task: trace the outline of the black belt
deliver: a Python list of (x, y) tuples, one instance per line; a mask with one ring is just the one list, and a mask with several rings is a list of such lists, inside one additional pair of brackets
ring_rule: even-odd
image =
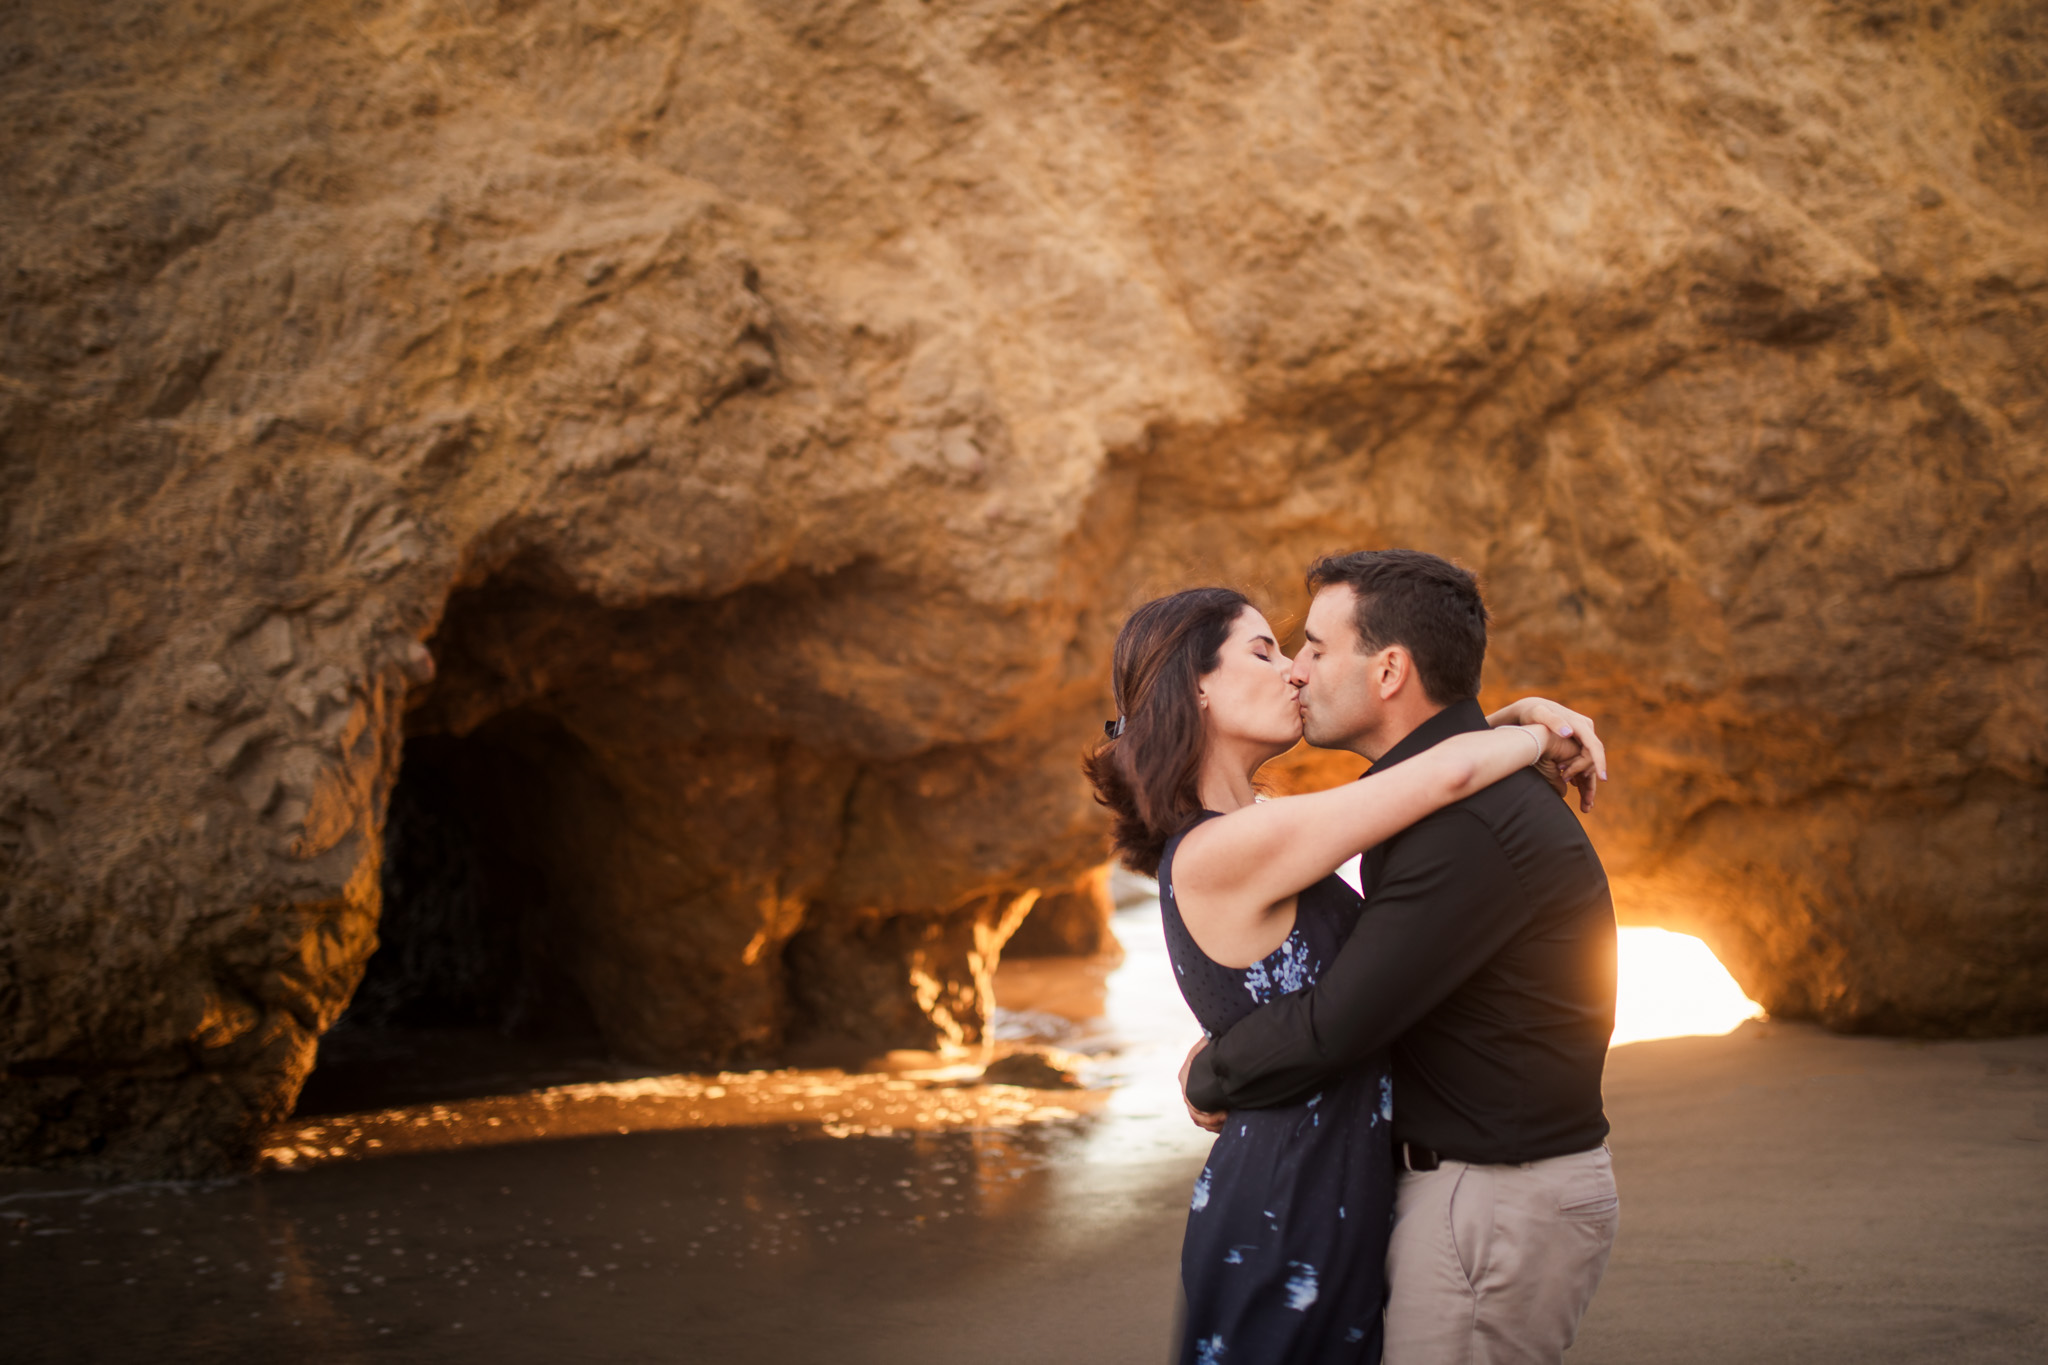
[(1444, 1158), (1435, 1150), (1414, 1142), (1396, 1142), (1393, 1149), (1395, 1169), (1421, 1172), (1437, 1170)]
[[(1443, 1162), (1457, 1159), (1418, 1143), (1410, 1142), (1396, 1142), (1393, 1147), (1393, 1160), (1396, 1170), (1424, 1172), (1438, 1170)], [(1526, 1162), (1509, 1162), (1500, 1164), (1530, 1164)], [(1585, 1151), (1599, 1150), (1596, 1146)], [(1581, 1153), (1568, 1153), (1567, 1155), (1578, 1155)]]

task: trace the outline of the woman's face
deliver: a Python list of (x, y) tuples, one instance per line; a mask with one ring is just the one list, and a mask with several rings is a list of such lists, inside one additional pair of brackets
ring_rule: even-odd
[(1244, 742), (1284, 751), (1301, 738), (1302, 726), (1297, 689), (1288, 681), (1292, 662), (1280, 651), (1274, 631), (1260, 613), (1248, 607), (1240, 613), (1221, 651), (1216, 667), (1200, 679), (1199, 690), (1211, 739)]

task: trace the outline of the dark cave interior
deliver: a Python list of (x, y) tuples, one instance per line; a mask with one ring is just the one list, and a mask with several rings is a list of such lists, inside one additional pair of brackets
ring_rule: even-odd
[(581, 747), (555, 720), (517, 710), (460, 737), (429, 733), (408, 738), (385, 824), (379, 945), (342, 1020), (322, 1038), (319, 1062), (298, 1099), (299, 1116), (369, 1108), (620, 1074), (607, 1054), (582, 992), (563, 967), (563, 936), (571, 932), (579, 878), (562, 856), (553, 809), (589, 772)]

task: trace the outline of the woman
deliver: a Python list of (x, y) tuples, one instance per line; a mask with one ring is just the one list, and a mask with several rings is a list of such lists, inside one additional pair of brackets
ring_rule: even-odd
[[(1084, 765), (1101, 801), (1114, 812), (1117, 847), (1128, 867), (1157, 876), (1169, 951), (1185, 998), (1208, 1036), (1220, 1034), (1262, 1002), (1311, 986), (1351, 931), (1363, 902), (1335, 871), (1354, 854), (1533, 762), (1581, 759), (1580, 745), (1565, 736), (1584, 719), (1541, 700), (1522, 701), (1490, 718), (1494, 731), (1455, 736), (1396, 767), (1329, 791), (1255, 802), (1253, 777), (1262, 764), (1292, 748), (1303, 732), (1290, 663), (1262, 615), (1240, 593), (1200, 588), (1147, 603), (1127, 621), (1115, 643), (1114, 679), (1121, 717)], [(1193, 1191), (1181, 1268), (1188, 1315), (1177, 1358), (1192, 1365), (1255, 1361), (1376, 1362), (1380, 1356), (1385, 1260), (1392, 1209), (1391, 1082), (1383, 1056), (1295, 1106), (1231, 1114)]]

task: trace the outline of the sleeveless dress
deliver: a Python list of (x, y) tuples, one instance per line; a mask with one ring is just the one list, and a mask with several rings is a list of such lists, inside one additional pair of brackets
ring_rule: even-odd
[[(1373, 1365), (1381, 1359), (1385, 1261), (1393, 1214), (1392, 1085), (1384, 1054), (1325, 1086), (1320, 1093), (1289, 1107), (1233, 1111), (1193, 1189), (1181, 1268), (1188, 1317), (1175, 1358), (1184, 1365), (1320, 1362)], [(1215, 1038), (1262, 1003), (1311, 986), (1354, 928), (1364, 902), (1334, 873), (1299, 893), (1295, 926), (1280, 948), (1249, 968), (1225, 968), (1201, 953), (1184, 925), (1173, 895), (1172, 861), (1183, 837), (1216, 812), (1207, 812), (1167, 844), (1158, 870), (1163, 926), (1178, 985), (1208, 1037)]]

